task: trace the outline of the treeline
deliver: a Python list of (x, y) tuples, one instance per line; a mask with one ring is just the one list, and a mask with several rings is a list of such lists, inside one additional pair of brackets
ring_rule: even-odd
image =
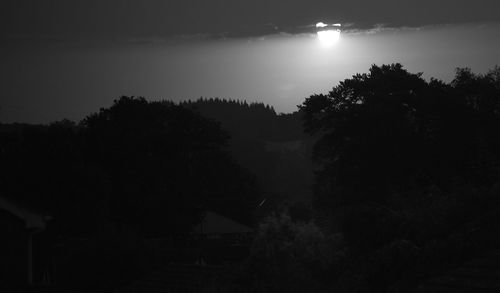
[(186, 101), (179, 104), (199, 112), (204, 116), (219, 121), (225, 129), (235, 136), (252, 140), (273, 141), (287, 141), (300, 139), (305, 137), (302, 127), (301, 115), (297, 112), (289, 114), (277, 114), (272, 106), (257, 102), (251, 103), (244, 101), (227, 99), (211, 98), (206, 99), (201, 98), (195, 101)]
[[(206, 211), (213, 211), (250, 226), (255, 226), (255, 216), (261, 193), (255, 176), (235, 161), (228, 149), (229, 134), (218, 123), (182, 106), (167, 102), (148, 102), (143, 98), (121, 97), (110, 107), (91, 114), (78, 123), (64, 120), (45, 125), (0, 124), (0, 193), (2, 197), (26, 209), (51, 216), (46, 229), (33, 240), (35, 267), (34, 280), (38, 283), (44, 282), (42, 270), (47, 270), (53, 287), (65, 290), (114, 290), (140, 277), (162, 263), (169, 261), (189, 261), (196, 258), (197, 245), (191, 236), (194, 226), (200, 222)], [(1, 286), (9, 291), (16, 290), (16, 285), (10, 285), (10, 280), (0, 279)], [(163, 247), (151, 246), (149, 239), (162, 239)]]
[(258, 190), (254, 176), (235, 162), (227, 149), (229, 135), (215, 122), (181, 106), (162, 102), (149, 102), (142, 98), (121, 97), (110, 107), (90, 115), (78, 124), (65, 120), (45, 125), (0, 125), (0, 184), (3, 196), (50, 214), (54, 218), (50, 226), (58, 236), (86, 236), (94, 234), (104, 222), (135, 225), (146, 236), (164, 236), (178, 233), (187, 234), (192, 226), (200, 219), (204, 210), (211, 209), (249, 224), (253, 222), (253, 210), (258, 201)]
[(309, 96), (300, 107), (306, 131), (317, 138), (313, 151), (318, 170), (315, 175), (312, 216), (300, 217), (290, 210), (269, 219), (262, 224), (255, 242), (254, 251), (245, 269), (256, 291), (280, 292), (280, 288), (295, 292), (332, 290), (343, 292), (414, 292), (418, 286), (430, 278), (445, 273), (477, 254), (500, 247), (500, 230), (496, 224), (500, 217), (500, 68), (496, 68), (485, 74), (475, 74), (468, 68), (457, 69), (455, 77), (449, 84), (436, 79), (424, 80), (421, 73), (410, 73), (399, 64), (378, 66), (373, 65), (368, 73), (358, 74), (341, 82), (328, 93)]
[[(409, 292), (425, 280), (450, 269), (477, 253), (500, 246), (500, 229), (494, 224), (500, 220), (500, 67), (485, 74), (475, 74), (469, 69), (457, 69), (455, 78), (449, 83), (434, 79), (424, 80), (421, 73), (410, 73), (399, 64), (371, 66), (368, 73), (358, 74), (341, 82), (328, 93), (308, 97), (294, 114), (279, 114), (264, 104), (215, 99), (203, 99), (176, 104), (169, 102), (149, 102), (142, 98), (123, 97), (78, 123), (65, 120), (44, 126), (24, 125), (0, 125), (0, 184), (3, 195), (46, 211), (53, 215), (52, 233), (66, 237), (92, 235), (108, 226), (131, 227), (146, 237), (161, 237), (187, 233), (208, 208), (245, 223), (254, 223), (262, 217), (257, 207), (268, 199), (274, 206), (260, 224), (248, 259), (231, 273), (226, 281), (215, 285), (219, 291), (235, 292), (243, 288), (252, 292), (321, 292), (331, 290), (343, 292)], [(311, 205), (306, 199), (293, 204), (285, 199), (297, 193), (312, 194)], [(314, 185), (310, 181), (312, 175), (309, 154), (315, 161)]]
[(300, 112), (285, 114), (277, 114), (272, 107), (261, 103), (248, 103), (244, 101), (210, 98), (193, 101), (181, 102), (180, 104), (199, 113), (203, 116), (220, 122), (223, 129), (228, 131), (231, 137), (229, 141), (229, 150), (234, 158), (243, 166), (255, 174), (263, 192), (262, 199), (266, 199), (268, 205), (276, 206), (285, 201), (311, 201), (311, 189), (313, 172), (310, 151), (312, 140), (303, 130), (302, 116)]
[[(305, 116), (305, 126), (309, 133), (320, 134), (320, 139), (316, 145), (314, 155), (317, 160), (322, 162), (323, 169), (318, 178), (317, 197), (330, 198), (343, 203), (367, 200), (377, 202), (386, 202), (392, 194), (425, 188), (435, 187), (444, 192), (462, 189), (464, 185), (487, 187), (498, 181), (498, 170), (500, 155), (500, 69), (495, 69), (484, 75), (476, 75), (468, 69), (458, 69), (454, 80), (448, 84), (433, 78), (428, 82), (421, 78), (421, 74), (412, 74), (403, 69), (400, 64), (379, 67), (373, 66), (368, 74), (360, 74), (342, 82), (327, 95), (314, 95), (307, 99), (301, 107)], [(324, 188), (322, 181), (331, 183), (332, 189)]]

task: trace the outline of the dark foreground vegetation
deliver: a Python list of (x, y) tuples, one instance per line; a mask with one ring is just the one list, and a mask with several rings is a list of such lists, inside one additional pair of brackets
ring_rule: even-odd
[[(23, 291), (30, 284), (31, 290), (43, 292), (92, 290), (106, 292), (124, 292), (153, 290), (221, 292), (412, 292), (436, 276), (443, 274), (485, 251), (500, 250), (500, 171), (500, 71), (498, 67), (483, 75), (474, 74), (468, 69), (458, 69), (451, 84), (433, 79), (426, 81), (418, 74), (409, 73), (398, 64), (371, 67), (369, 73), (356, 75), (342, 82), (327, 94), (308, 97), (296, 113), (277, 115), (270, 106), (214, 99), (174, 104), (170, 102), (149, 102), (142, 98), (123, 97), (78, 123), (64, 120), (45, 125), (0, 124), (0, 218), (3, 232), (0, 290)], [(234, 222), (235, 232), (194, 233), (205, 217), (215, 213)], [(184, 271), (183, 279), (199, 285), (171, 287), (166, 280)], [(25, 238), (30, 240), (30, 256), (26, 256)], [(31, 270), (25, 263), (31, 258)]]

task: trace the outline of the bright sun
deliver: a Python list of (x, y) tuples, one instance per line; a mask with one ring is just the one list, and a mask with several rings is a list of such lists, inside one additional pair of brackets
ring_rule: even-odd
[[(332, 46), (339, 41), (340, 37), (340, 30), (338, 29), (328, 29), (329, 25), (320, 22), (316, 24), (316, 28), (320, 29), (317, 33), (318, 39), (323, 46), (326, 47), (330, 47)], [(333, 25), (331, 25), (336, 27), (341, 26), (337, 24)]]

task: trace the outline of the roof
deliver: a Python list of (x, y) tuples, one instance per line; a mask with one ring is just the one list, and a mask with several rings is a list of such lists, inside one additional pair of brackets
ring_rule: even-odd
[(255, 231), (250, 227), (237, 222), (233, 220), (223, 216), (211, 211), (207, 211), (204, 218), (201, 223), (196, 226), (193, 231), (194, 234), (230, 234), (247, 233), (251, 233)]
[(50, 217), (41, 213), (33, 211), (14, 202), (3, 197), (0, 197), (0, 209), (4, 210), (23, 221), (27, 229), (44, 229), (48, 220), (50, 220)]

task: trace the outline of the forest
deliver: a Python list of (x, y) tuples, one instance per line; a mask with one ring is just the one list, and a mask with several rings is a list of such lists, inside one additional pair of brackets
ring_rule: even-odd
[[(422, 286), (486, 251), (494, 251), (500, 248), (500, 162), (500, 68), (496, 67), (481, 75), (468, 68), (458, 68), (451, 82), (423, 78), (423, 73), (410, 73), (400, 64), (372, 65), (366, 73), (357, 74), (335, 85), (329, 93), (308, 96), (294, 113), (278, 114), (271, 105), (213, 98), (176, 103), (124, 96), (80, 121), (61, 120), (44, 125), (0, 124), (0, 197), (50, 217), (44, 231), (36, 235), (36, 241), (43, 244), (35, 260), (35, 283), (43, 284), (44, 275), (51, 274), (51, 281), (32, 292), (117, 292), (168, 263), (177, 262), (193, 263), (200, 254), (200, 246), (207, 245), (224, 254), (226, 243), (195, 239), (192, 232), (210, 210), (253, 229), (251, 239), (238, 242), (242, 255), (226, 262), (203, 260), (225, 270), (198, 292), (425, 292)], [(17, 290), (18, 284), (0, 278), (0, 289)], [(148, 243), (164, 239), (162, 252), (149, 248)]]

